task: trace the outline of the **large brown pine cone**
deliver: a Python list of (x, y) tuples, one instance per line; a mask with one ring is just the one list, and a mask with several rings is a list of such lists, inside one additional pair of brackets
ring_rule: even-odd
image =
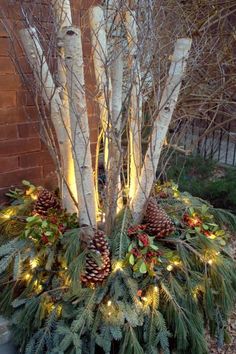
[(59, 209), (60, 207), (59, 201), (58, 200), (54, 194), (46, 189), (43, 189), (43, 188), (39, 190), (38, 195), (37, 201), (35, 202), (33, 211), (34, 215), (36, 213), (40, 215), (45, 216), (47, 215), (49, 210), (52, 209)]
[(92, 285), (98, 285), (102, 283), (106, 279), (109, 274), (111, 266), (110, 255), (109, 246), (108, 248), (108, 243), (103, 232), (99, 230), (97, 230), (94, 235), (93, 240), (92, 238), (88, 247), (90, 251), (94, 252), (99, 255), (100, 255), (102, 264), (99, 266), (91, 255), (88, 255), (86, 259), (86, 265), (84, 275), (83, 273), (81, 277), (81, 281), (87, 286)]
[(157, 205), (157, 203), (155, 199), (154, 198), (150, 198), (148, 202), (146, 211), (145, 216), (145, 221), (147, 225), (147, 229), (146, 230), (150, 235), (154, 235), (158, 238), (163, 238), (167, 236), (172, 233), (175, 229), (174, 225), (169, 217), (166, 213), (164, 209)]

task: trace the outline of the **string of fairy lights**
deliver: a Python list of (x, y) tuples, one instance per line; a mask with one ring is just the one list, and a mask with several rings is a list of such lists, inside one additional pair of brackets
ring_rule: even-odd
[[(143, 296), (143, 290), (138, 291), (136, 299), (136, 305), (144, 309), (155, 304), (157, 300), (159, 292), (159, 286), (156, 284), (150, 286), (145, 290)], [(29, 263), (29, 268), (22, 278), (28, 285), (34, 277), (36, 271), (40, 264), (40, 260), (37, 258), (32, 258)], [(212, 266), (217, 263), (217, 258), (220, 254), (220, 252), (211, 252), (211, 254), (201, 255), (201, 260), (206, 264), (204, 265)], [(16, 219), (17, 216), (13, 208), (7, 208), (4, 212), (0, 211), (0, 218), (7, 221)], [(179, 260), (169, 261), (166, 267), (167, 274), (182, 268), (184, 264)], [(117, 310), (116, 304), (110, 299), (108, 299), (105, 304), (107, 311), (108, 317), (111, 317)], [(195, 213), (189, 217), (187, 222), (189, 226), (193, 228), (201, 224), (201, 218)], [(122, 272), (126, 266), (123, 260), (117, 260), (112, 267), (112, 273)], [(36, 294), (44, 294), (44, 288), (38, 279), (34, 279), (33, 282), (33, 287)], [(56, 305), (58, 313), (60, 313), (62, 309), (61, 305), (48, 300), (46, 305), (48, 313), (54, 310)], [(64, 282), (65, 288), (70, 286), (70, 280), (66, 271), (68, 267), (64, 266), (60, 275)], [(197, 299), (197, 295), (202, 288), (198, 285), (193, 291), (193, 297)], [(33, 201), (37, 199), (37, 193), (31, 193), (28, 195)], [(190, 204), (190, 200), (186, 197), (182, 197), (181, 199), (186, 205)], [(215, 239), (216, 235), (212, 232), (209, 232), (208, 238)], [(174, 191), (174, 197), (177, 198), (177, 196)], [(163, 279), (159, 279), (160, 283)], [(96, 287), (90, 287), (94, 289)], [(46, 294), (49, 291), (45, 291)]]

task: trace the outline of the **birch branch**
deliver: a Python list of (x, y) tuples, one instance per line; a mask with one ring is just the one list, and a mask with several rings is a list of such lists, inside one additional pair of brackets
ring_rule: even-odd
[(137, 56), (138, 49), (137, 46), (138, 39), (137, 34), (136, 16), (135, 11), (130, 10), (125, 13), (125, 25), (127, 34), (128, 46), (129, 44), (128, 64), (131, 75), (131, 96), (130, 101), (129, 124), (129, 193), (129, 197), (132, 198), (137, 190), (142, 163), (141, 129), (142, 117), (142, 105), (141, 84), (140, 65)]
[(79, 214), (80, 224), (85, 225), (96, 226), (96, 203), (91, 154), (89, 130), (85, 91), (83, 54), (82, 50), (81, 33), (79, 29), (75, 27), (71, 27), (64, 29), (64, 38), (65, 58), (67, 78), (67, 86), (69, 101), (71, 128), (73, 133), (72, 137), (73, 153), (75, 165), (75, 171), (78, 195), (80, 213)]
[(161, 152), (172, 116), (177, 103), (178, 98), (185, 69), (191, 46), (191, 39), (187, 38), (183, 38), (176, 41), (174, 52), (171, 61), (168, 78), (163, 93), (160, 104), (160, 111), (158, 116), (154, 123), (151, 140), (146, 153), (140, 177), (138, 188), (131, 202), (131, 206), (133, 217), (135, 222), (140, 222), (145, 205), (146, 202), (150, 194), (153, 183), (155, 179), (156, 172)]
[(62, 186), (62, 198), (63, 206), (69, 210), (74, 210), (74, 203), (70, 195), (69, 190), (73, 190), (73, 186), (70, 183), (68, 177), (71, 173), (71, 155), (70, 148), (66, 134), (62, 117), (64, 115), (62, 102), (59, 93), (59, 89), (55, 87), (53, 79), (49, 69), (35, 28), (31, 27), (20, 31), (20, 35), (23, 46), (30, 65), (35, 78), (37, 90), (42, 97), (45, 103), (50, 110), (51, 118), (56, 134), (59, 146), (61, 158), (61, 170), (60, 172), (62, 176), (66, 181)]

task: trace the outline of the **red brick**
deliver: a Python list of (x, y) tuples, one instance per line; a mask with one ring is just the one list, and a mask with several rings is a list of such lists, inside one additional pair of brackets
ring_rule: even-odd
[(10, 57), (8, 56), (15, 55), (20, 56), (24, 56), (25, 54), (22, 45), (19, 40), (16, 39), (15, 38), (13, 44), (9, 38), (4, 38), (0, 37), (0, 50), (1, 56)]
[(1, 56), (9, 56), (9, 39), (7, 38), (0, 38), (0, 50)]
[(7, 206), (7, 201), (8, 199), (6, 195), (6, 194), (9, 190), (9, 188), (0, 188), (0, 200), (2, 205), (4, 205), (6, 203)]
[(34, 95), (29, 92), (25, 90), (21, 90), (17, 92), (17, 105), (24, 106), (33, 106), (35, 105), (34, 100)]
[[(8, 34), (5, 27), (3, 23), (0, 22), (0, 37), (4, 38), (5, 36), (5, 38), (8, 37)], [(7, 25), (8, 25), (7, 21), (6, 24)]]
[[(20, 77), (18, 75), (10, 74), (0, 75), (0, 91), (11, 91), (16, 90), (20, 88), (22, 84), (21, 83)], [(1, 94), (3, 92), (0, 92), (0, 96)]]
[(20, 68), (22, 72), (22, 73), (27, 74), (32, 74), (32, 71), (30, 66), (26, 58), (27, 57), (22, 57), (18, 59), (18, 61)]
[[(11, 74), (15, 72), (14, 64), (12, 62), (9, 58), (5, 57), (0, 57), (0, 75), (5, 74)], [(0, 84), (2, 80), (2, 76), (0, 76)], [(0, 54), (1, 56), (1, 52)]]
[(5, 108), (12, 107), (16, 106), (16, 92), (14, 91), (2, 91), (0, 94), (0, 108)]
[(95, 143), (97, 142), (98, 134), (98, 128), (94, 128), (96, 129), (91, 129), (90, 132), (90, 139), (91, 143)]
[(26, 109), (22, 107), (15, 107), (13, 108), (0, 108), (0, 123), (14, 123), (30, 121), (34, 121), (38, 119), (38, 113), (36, 108), (34, 107), (26, 107)]
[(16, 156), (9, 157), (9, 156), (7, 157), (0, 157), (0, 173), (5, 173), (10, 171), (17, 170), (18, 168), (18, 157)]
[(91, 143), (90, 146), (92, 156), (96, 155), (96, 150), (97, 144), (95, 143)]
[(37, 138), (31, 138), (27, 139), (23, 139), (13, 140), (1, 141), (0, 144), (0, 156), (3, 156), (18, 155), (23, 153), (36, 151), (40, 150), (41, 146), (40, 140)]
[(98, 128), (98, 127), (100, 123), (99, 111), (95, 112), (93, 114), (89, 114), (88, 117), (88, 121), (90, 130), (92, 130), (96, 128)]
[(18, 170), (13, 172), (4, 173), (0, 174), (0, 186), (3, 187), (7, 187), (12, 185), (19, 184), (19, 182), (25, 179), (26, 180), (32, 181), (33, 179), (37, 179), (42, 177), (42, 168), (40, 167), (34, 167), (34, 168)]
[(30, 123), (26, 123), (18, 125), (18, 127), (19, 137), (22, 138), (34, 137), (39, 136), (39, 123), (37, 122), (28, 122)]
[(49, 164), (45, 165), (44, 163), (43, 168), (43, 176), (47, 178), (50, 176), (53, 177), (55, 177), (55, 166), (53, 164)]
[(36, 166), (40, 166), (44, 164), (49, 164), (53, 165), (53, 161), (48, 151), (40, 151), (38, 152), (28, 153), (20, 156), (20, 161), (19, 163), (22, 168), (26, 168)]
[(0, 140), (4, 140), (17, 138), (17, 126), (15, 125), (0, 125)]

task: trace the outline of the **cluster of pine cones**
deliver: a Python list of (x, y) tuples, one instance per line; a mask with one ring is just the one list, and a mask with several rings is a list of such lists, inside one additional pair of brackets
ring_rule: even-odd
[(101, 265), (98, 265), (97, 263), (91, 255), (87, 255), (86, 259), (86, 263), (85, 272), (81, 277), (81, 281), (86, 285), (98, 285), (102, 283), (106, 279), (109, 274), (111, 266), (109, 247), (103, 231), (96, 230), (94, 236), (90, 241), (88, 248), (90, 251), (95, 253), (100, 257), (101, 261)]
[(150, 235), (156, 236), (156, 238), (163, 238), (171, 234), (175, 229), (174, 225), (169, 217), (166, 213), (164, 209), (163, 209), (159, 206), (154, 198), (150, 198), (149, 202), (148, 202), (144, 220), (146, 224), (146, 232)]
[[(86, 286), (93, 285), (99, 285), (106, 279), (109, 274), (111, 266), (109, 247), (103, 231), (98, 230), (94, 232), (94, 236), (90, 241), (88, 249), (96, 254), (100, 257), (101, 263), (99, 266), (92, 255), (88, 254), (86, 258), (86, 265), (84, 274), (81, 276), (81, 280)], [(171, 220), (164, 210), (159, 206), (154, 198), (150, 198), (149, 202), (148, 202), (144, 220), (145, 224), (145, 231), (147, 234), (156, 236), (156, 238), (164, 238), (173, 232), (175, 228)], [(33, 213), (38, 214), (45, 217), (51, 209), (60, 209), (59, 201), (53, 193), (45, 189), (41, 188), (38, 192), (38, 198), (34, 205)]]

